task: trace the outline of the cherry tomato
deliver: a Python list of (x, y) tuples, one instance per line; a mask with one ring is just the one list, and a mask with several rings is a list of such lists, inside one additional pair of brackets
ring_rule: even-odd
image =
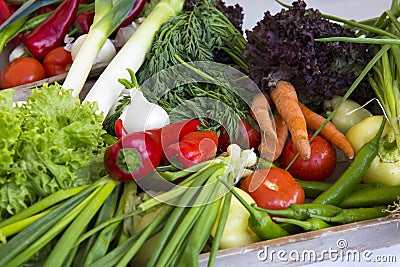
[(68, 51), (63, 48), (65, 47), (57, 47), (49, 52), (45, 57), (43, 61), (44, 66), (47, 76), (50, 77), (62, 74), (68, 72), (70, 67), (72, 63), (72, 59), (71, 52)]
[(1, 73), (0, 78), (0, 87), (3, 89), (17, 86), (37, 81), (46, 78), (46, 73), (43, 66), (40, 61), (32, 57), (21, 57), (23, 58), (18, 58), (7, 64)]
[(259, 207), (278, 210), (286, 208), (292, 204), (303, 204), (305, 199), (305, 194), (303, 189), (288, 171), (280, 168), (273, 167), (271, 168), (264, 168), (256, 170), (250, 175), (245, 178), (240, 187), (243, 190), (249, 193)]
[(239, 125), (239, 132), (237, 138), (233, 136), (231, 137), (225, 129), (221, 126), (220, 130), (220, 134), (218, 142), (218, 149), (223, 152), (226, 151), (227, 147), (232, 143), (238, 144), (242, 149), (256, 148), (259, 144), (261, 140), (261, 135), (258, 129), (255, 129), (246, 119), (242, 119)]
[[(322, 137), (317, 135), (310, 143), (311, 147), (311, 156), (308, 161), (304, 161), (301, 157), (297, 157), (293, 164), (289, 167), (288, 171), (295, 177), (302, 180), (317, 181), (321, 181), (329, 177), (333, 172), (336, 166), (337, 159), (336, 158), (336, 150), (332, 144)], [(290, 163), (297, 153), (297, 149), (294, 145), (292, 140), (289, 140), (285, 145), (279, 160), (282, 168), (286, 168)], [(309, 138), (311, 138), (312, 134), (309, 134)]]

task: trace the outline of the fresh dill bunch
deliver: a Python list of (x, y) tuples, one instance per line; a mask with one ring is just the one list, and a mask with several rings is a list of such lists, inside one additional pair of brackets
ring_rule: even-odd
[[(177, 65), (192, 62), (214, 62), (214, 51), (223, 51), (231, 58), (235, 68), (247, 73), (248, 67), (242, 56), (242, 53), (246, 43), (244, 36), (229, 20), (225, 15), (214, 6), (210, 0), (204, 0), (195, 4), (192, 11), (183, 11), (178, 15), (170, 18), (160, 29), (157, 34), (151, 50), (147, 55), (144, 63), (137, 73), (138, 80), (141, 85), (164, 70)], [(209, 127), (215, 129), (222, 123), (233, 129), (238, 129), (238, 121), (231, 116), (232, 111), (237, 115), (238, 119), (245, 118), (250, 112), (250, 107), (242, 98), (237, 95), (237, 91), (245, 91), (229, 81), (230, 77), (225, 77), (217, 70), (213, 73), (207, 72), (213, 79), (203, 82), (198, 82), (195, 78), (191, 83), (187, 83), (188, 77), (182, 74), (181, 69), (170, 70), (170, 75), (164, 75), (153, 81), (151, 87), (142, 86), (143, 92), (150, 101), (155, 102), (162, 107), (169, 113), (174, 111), (175, 119), (202, 118), (209, 119)], [(221, 106), (215, 105), (215, 101), (221, 102)], [(227, 112), (226, 105), (232, 110)], [(186, 106), (186, 110), (182, 110), (182, 105)], [(219, 122), (213, 119), (218, 118)], [(181, 108), (178, 112), (177, 107)]]

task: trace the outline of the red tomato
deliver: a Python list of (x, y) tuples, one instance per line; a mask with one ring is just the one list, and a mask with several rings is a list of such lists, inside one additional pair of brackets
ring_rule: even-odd
[(71, 52), (68, 51), (63, 48), (65, 47), (57, 47), (49, 52), (45, 57), (43, 61), (44, 66), (47, 76), (50, 77), (62, 74), (68, 72), (70, 67), (72, 63), (72, 59)]
[(229, 135), (225, 129), (221, 126), (220, 130), (220, 134), (218, 142), (218, 149), (223, 152), (226, 151), (227, 147), (232, 143), (238, 144), (242, 149), (256, 148), (259, 144), (261, 140), (261, 136), (259, 131), (252, 126), (246, 119), (242, 119), (239, 125), (239, 132), (237, 138)]
[(17, 58), (8, 64), (6, 66), (3, 70), (0, 76), (0, 87), (3, 89), (17, 86), (37, 81), (46, 78), (46, 73), (43, 66), (40, 61), (32, 57), (25, 57), (21, 58)]
[(291, 175), (288, 171), (280, 168), (263, 168), (257, 170), (247, 177), (245, 179), (241, 184), (240, 188), (250, 194), (258, 206), (263, 208), (276, 210), (285, 209), (292, 204), (303, 204), (305, 199), (305, 194), (303, 189)]
[[(308, 161), (304, 161), (301, 157), (297, 157), (297, 158), (288, 170), (293, 176), (299, 179), (304, 180), (317, 181), (321, 181), (329, 177), (333, 172), (336, 166), (336, 150), (332, 144), (322, 137), (317, 135), (310, 143), (311, 147), (311, 156)], [(292, 140), (289, 140), (285, 145), (279, 160), (282, 168), (286, 168), (297, 153), (297, 149), (294, 145)], [(311, 138), (312, 134), (309, 134), (309, 138)]]

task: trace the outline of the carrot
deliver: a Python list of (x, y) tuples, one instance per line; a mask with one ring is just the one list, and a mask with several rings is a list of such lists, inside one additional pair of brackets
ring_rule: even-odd
[[(333, 123), (329, 122), (321, 129), (320, 135), (329, 141), (337, 147), (342, 150), (345, 155), (350, 159), (354, 159), (354, 152), (353, 148), (351, 144), (343, 133), (338, 130)], [(301, 103), (299, 103), (301, 109), (303, 113), (306, 120), (307, 126), (310, 130), (315, 131), (324, 123), (326, 119), (321, 114), (316, 113)]]
[(278, 112), (286, 124), (291, 135), (291, 137), (300, 155), (304, 161), (309, 160), (311, 153), (311, 147), (309, 142), (306, 122), (303, 114), (299, 106), (297, 94), (294, 87), (290, 82), (282, 81), (278, 81), (274, 89), (271, 91), (270, 96), (275, 105)]
[(272, 138), (268, 138), (266, 135), (262, 135), (262, 139), (258, 148), (261, 157), (272, 162), (276, 160), (280, 155), (287, 140), (288, 134), (288, 129), (285, 123), (280, 115), (274, 112), (274, 119), (276, 131), (276, 139), (272, 140)]
[(251, 106), (251, 110), (253, 117), (257, 122), (261, 131), (265, 133), (267, 135), (271, 137), (276, 138), (276, 132), (275, 134), (274, 124), (272, 120), (272, 114), (270, 106), (270, 99), (268, 95), (263, 93), (257, 93), (253, 98)]

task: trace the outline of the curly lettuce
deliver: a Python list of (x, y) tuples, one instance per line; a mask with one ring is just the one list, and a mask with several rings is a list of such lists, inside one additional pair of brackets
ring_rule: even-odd
[(88, 102), (81, 103), (79, 99), (72, 96), (72, 90), (63, 90), (59, 84), (50, 85), (45, 84), (40, 88), (34, 89), (25, 103), (17, 104), (13, 102), (15, 91), (12, 89), (0, 91), (0, 219), (5, 218), (17, 213), (42, 198), (58, 190), (88, 184), (102, 173), (103, 168), (94, 175), (93, 169), (93, 162), (97, 162), (96, 171), (101, 164), (96, 159), (103, 153), (105, 146), (102, 136), (105, 132), (102, 127), (102, 115), (98, 113), (97, 104)]

